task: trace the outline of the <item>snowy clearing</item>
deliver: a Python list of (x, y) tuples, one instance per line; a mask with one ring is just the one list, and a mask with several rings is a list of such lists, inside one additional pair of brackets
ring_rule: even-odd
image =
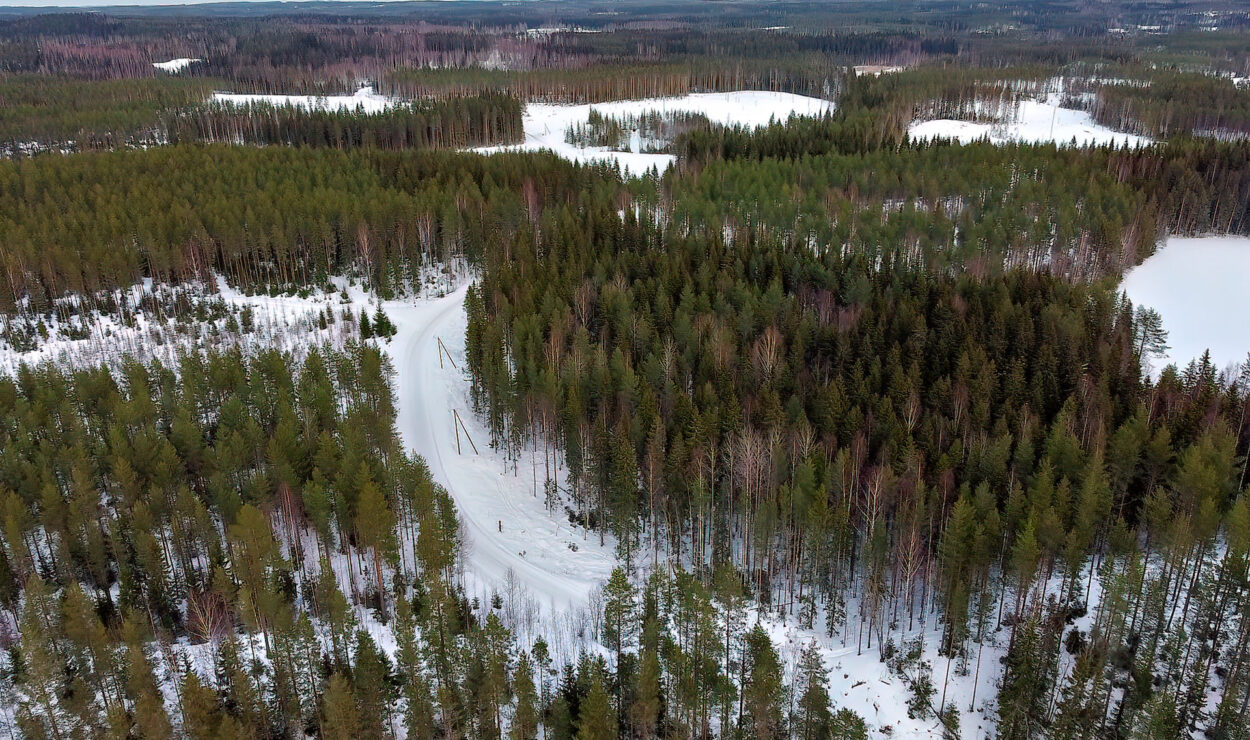
[(571, 126), (587, 123), (592, 109), (605, 117), (620, 118), (655, 112), (663, 115), (686, 114), (702, 114), (714, 123), (759, 128), (773, 121), (784, 121), (791, 116), (818, 116), (833, 111), (834, 103), (825, 100), (787, 93), (759, 91), (740, 91), (727, 93), (698, 93), (680, 97), (614, 101), (596, 104), (568, 105), (528, 104), (523, 117), (525, 141), (518, 145), (479, 148), (475, 150), (482, 153), (549, 150), (561, 157), (576, 162), (606, 162), (618, 164), (626, 175), (641, 175), (653, 168), (662, 172), (676, 160), (671, 154), (641, 152), (636, 143), (629, 152), (614, 151), (606, 147), (580, 147), (565, 141), (566, 130)]
[(307, 110), (336, 111), (357, 111), (365, 113), (379, 113), (395, 105), (396, 101), (375, 92), (371, 86), (359, 88), (353, 95), (322, 96), (261, 94), (245, 94), (221, 92), (215, 92), (212, 97), (213, 102), (235, 106), (245, 106), (257, 104), (270, 105), (276, 107), (293, 107)]
[(201, 58), (177, 58), (164, 62), (154, 62), (152, 67), (171, 73), (177, 73), (185, 69), (195, 62), (202, 62)]
[(1121, 288), (1133, 303), (1156, 309), (1161, 315), (1171, 349), (1153, 369), (1156, 373), (1170, 362), (1182, 367), (1209, 348), (1214, 366), (1220, 370), (1246, 360), (1250, 345), (1250, 237), (1214, 236), (1197, 238), (1170, 238), (1149, 258), (1125, 275)]
[(1012, 116), (1000, 123), (981, 123), (948, 119), (939, 119), (913, 122), (908, 131), (911, 140), (928, 141), (936, 139), (952, 139), (964, 144), (984, 139), (996, 144), (1019, 143), (1054, 143), (1062, 145), (1090, 146), (1109, 145), (1138, 147), (1152, 143), (1149, 138), (1116, 131), (1096, 123), (1089, 114), (1083, 111), (1060, 107), (1059, 96), (1051, 94), (1045, 102), (1034, 100), (1023, 100)]
[(59, 298), (52, 310), (0, 316), (0, 375), (16, 375), (19, 366), (49, 363), (63, 369), (78, 369), (103, 365), (116, 368), (126, 356), (143, 362), (158, 361), (175, 368), (180, 354), (210, 347), (221, 350), (235, 347), (246, 353), (273, 348), (302, 357), (310, 347), (325, 344), (338, 347), (357, 335), (354, 312), (346, 312), (334, 294), (302, 298), (295, 296), (246, 295), (230, 287), (219, 277), (215, 285), (188, 283), (176, 286), (155, 284), (150, 280), (85, 301), (80, 297)]

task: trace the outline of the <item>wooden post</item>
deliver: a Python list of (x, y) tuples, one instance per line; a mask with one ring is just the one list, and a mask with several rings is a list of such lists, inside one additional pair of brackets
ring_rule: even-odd
[[(445, 353), (449, 362), (450, 362), (453, 368), (459, 369), (451, 355), (440, 338), (436, 336), (436, 340), (441, 353)], [(442, 366), (442, 356), (440, 353), (440, 369)]]
[(460, 425), (460, 427), (464, 432), (466, 437), (470, 443), (475, 453), (476, 454), (480, 454), (467, 429), (457, 411), (453, 408), (453, 413)]
[(462, 454), (459, 434), (458, 417), (455, 410), (453, 408), (453, 428), (455, 432), (456, 439), (457, 445), (457, 450), (458, 454)]

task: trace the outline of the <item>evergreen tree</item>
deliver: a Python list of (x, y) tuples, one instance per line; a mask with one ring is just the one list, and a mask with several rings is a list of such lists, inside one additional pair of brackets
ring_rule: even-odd
[(599, 677), (595, 677), (588, 694), (581, 704), (578, 715), (576, 740), (616, 740), (617, 736), (616, 718), (602, 681)]
[(358, 737), (362, 728), (361, 717), (350, 681), (341, 674), (336, 673), (329, 678), (325, 693), (322, 698), (321, 721), (321, 735), (328, 740), (352, 740)]
[(783, 736), (784, 730), (782, 711), (785, 689), (782, 682), (782, 670), (780, 662), (769, 637), (760, 624), (756, 624), (747, 634), (745, 655), (746, 679), (742, 689), (745, 710), (742, 720), (742, 730), (750, 736), (765, 740), (774, 740)]
[(536, 691), (533, 678), (534, 667), (527, 653), (521, 651), (513, 676), (513, 687), (516, 698), (516, 705), (512, 720), (510, 735), (511, 740), (534, 740), (537, 736), (539, 721), (539, 698)]
[(801, 655), (798, 666), (799, 683), (797, 689), (799, 696), (793, 726), (795, 732), (800, 740), (828, 740), (831, 732), (832, 717), (830, 707), (827, 674), (817, 646), (814, 642), (808, 644)]

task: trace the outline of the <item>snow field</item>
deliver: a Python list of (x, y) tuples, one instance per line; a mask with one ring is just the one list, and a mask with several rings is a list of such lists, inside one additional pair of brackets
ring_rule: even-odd
[(1182, 368), (1209, 348), (1212, 362), (1218, 371), (1248, 360), (1250, 348), (1250, 237), (1232, 236), (1211, 236), (1196, 238), (1170, 237), (1153, 255), (1125, 275), (1120, 288), (1134, 304), (1156, 309), (1161, 315), (1171, 349), (1150, 368), (1156, 374), (1171, 362)]
[(370, 114), (381, 112), (397, 104), (397, 101), (377, 93), (368, 85), (356, 91), (353, 95), (322, 96), (300, 95), (250, 94), (215, 92), (210, 100), (221, 104), (240, 107), (257, 104), (263, 104), (278, 107), (287, 107), (300, 108), (311, 111), (355, 111)]
[(163, 71), (170, 73), (177, 73), (183, 71), (193, 63), (204, 61), (199, 58), (184, 58), (173, 59), (163, 62), (153, 62), (152, 66)]
[(1023, 100), (1009, 120), (999, 123), (980, 123), (948, 119), (938, 119), (913, 122), (908, 131), (911, 140), (928, 141), (936, 139), (950, 139), (966, 144), (983, 139), (995, 144), (1018, 143), (1055, 143), (1059, 145), (1094, 146), (1107, 145), (1140, 147), (1150, 144), (1151, 140), (1145, 137), (1116, 131), (1099, 124), (1086, 112), (1059, 106), (1059, 96), (1052, 94), (1045, 101)]
[(835, 104), (826, 100), (787, 93), (759, 91), (739, 91), (726, 93), (697, 93), (679, 97), (613, 101), (605, 103), (573, 105), (528, 104), (523, 115), (524, 142), (518, 145), (479, 148), (474, 150), (481, 153), (548, 150), (561, 157), (577, 163), (604, 162), (618, 164), (626, 175), (641, 175), (652, 169), (662, 172), (674, 163), (675, 157), (670, 154), (640, 152), (636, 135), (630, 152), (615, 151), (605, 147), (581, 147), (564, 141), (566, 130), (571, 126), (587, 123), (592, 109), (605, 117), (620, 118), (655, 112), (662, 114), (702, 114), (712, 122), (729, 126), (764, 127), (771, 121), (785, 121), (791, 116), (816, 117), (832, 111)]

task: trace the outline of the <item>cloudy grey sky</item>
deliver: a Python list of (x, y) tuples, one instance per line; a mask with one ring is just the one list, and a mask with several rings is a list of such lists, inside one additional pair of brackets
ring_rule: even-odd
[[(218, 2), (239, 2), (272, 1), (270, 0), (0, 0), (0, 7), (93, 7), (91, 8), (114, 6), (150, 6), (191, 5)], [(376, 2), (402, 1), (400, 0), (371, 0)]]

